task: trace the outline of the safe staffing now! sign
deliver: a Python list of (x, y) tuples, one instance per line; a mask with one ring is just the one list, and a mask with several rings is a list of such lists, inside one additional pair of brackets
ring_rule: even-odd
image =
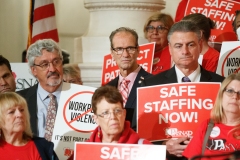
[[(139, 55), (137, 59), (137, 63), (142, 66), (143, 69), (150, 73), (152, 73), (152, 68), (153, 58), (155, 47), (155, 42), (151, 43), (144, 44), (139, 46), (140, 50)], [(111, 54), (107, 54), (109, 55), (104, 56), (102, 74), (102, 80), (101, 84), (104, 85), (106, 84), (115, 78), (119, 75), (119, 69), (117, 65), (115, 60), (113, 59), (112, 58)]]
[(174, 138), (186, 136), (192, 136), (194, 131), (195, 131), (201, 122), (210, 117), (210, 112), (213, 107), (218, 91), (220, 87), (220, 83), (194, 82), (188, 83), (177, 83), (161, 85), (147, 87), (137, 88), (137, 116), (138, 122), (137, 127), (137, 131), (140, 137), (145, 138), (151, 141), (156, 141), (170, 138)]
[(146, 145), (140, 144), (142, 145), (134, 144), (123, 144), (117, 143), (119, 144), (107, 143), (102, 143), (82, 142), (76, 142), (75, 145), (74, 159), (77, 160), (110, 160), (108, 159), (115, 160), (150, 160), (157, 159), (161, 160), (166, 159), (166, 146), (164, 145)]

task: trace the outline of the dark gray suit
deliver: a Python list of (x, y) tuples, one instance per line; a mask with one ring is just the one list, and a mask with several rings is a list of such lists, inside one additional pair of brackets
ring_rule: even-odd
[[(131, 122), (131, 129), (132, 127), (135, 131), (136, 129), (136, 115), (135, 111), (136, 107), (136, 99), (137, 87), (140, 87), (141, 85), (141, 81), (143, 77), (145, 79), (151, 77), (152, 75), (144, 70), (145, 69), (141, 68), (135, 80), (131, 90), (125, 106), (126, 112), (127, 110), (126, 120)], [(119, 76), (117, 77), (105, 85), (108, 85), (115, 86), (117, 89), (118, 85)]]
[(38, 136), (38, 126), (37, 109), (37, 92), (38, 84), (35, 85), (31, 87), (17, 92), (20, 95), (25, 98), (26, 102), (27, 101), (29, 113), (30, 113), (30, 122), (32, 131), (35, 136)]

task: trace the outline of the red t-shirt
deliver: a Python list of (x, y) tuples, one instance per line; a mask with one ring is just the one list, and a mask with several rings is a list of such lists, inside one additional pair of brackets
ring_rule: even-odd
[[(204, 155), (208, 155), (221, 154), (230, 153), (236, 150), (240, 150), (240, 140), (235, 139), (232, 135), (230, 131), (235, 127), (233, 126), (227, 126), (221, 123), (219, 124), (214, 124), (214, 126), (208, 140), (204, 154)], [(183, 153), (184, 157), (190, 158), (197, 155), (200, 155), (202, 151), (202, 144), (204, 140), (204, 138), (209, 120), (210, 119), (206, 120), (202, 123), (194, 134), (193, 137), (187, 147)], [(214, 159), (225, 159), (222, 157), (214, 157), (216, 158), (211, 158)], [(204, 160), (203, 158), (200, 160)]]
[(187, 6), (188, 0), (183, 0), (180, 2), (179, 3), (176, 13), (175, 18), (175, 22), (177, 22), (181, 20), (182, 20), (182, 19), (185, 15), (185, 11)]
[(152, 74), (155, 75), (171, 68), (171, 56), (169, 50), (169, 46), (166, 46), (163, 50), (159, 52), (154, 54), (154, 57), (152, 69)]
[(14, 146), (2, 140), (0, 140), (0, 159), (3, 160), (42, 160), (38, 151), (33, 141), (29, 141), (25, 146)]
[(219, 57), (220, 53), (218, 51), (211, 47), (210, 46), (208, 50), (203, 56), (202, 67), (207, 70), (212, 72), (216, 72), (216, 71), (218, 64)]

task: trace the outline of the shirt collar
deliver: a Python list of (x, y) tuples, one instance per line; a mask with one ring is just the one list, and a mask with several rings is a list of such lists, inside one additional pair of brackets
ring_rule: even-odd
[[(199, 82), (200, 80), (201, 73), (200, 69), (200, 65), (198, 65), (197, 69), (188, 76), (188, 77), (191, 81), (192, 82)], [(182, 83), (182, 78), (185, 77), (185, 76), (180, 69), (177, 68), (175, 64), (175, 69), (177, 76), (178, 83)]]

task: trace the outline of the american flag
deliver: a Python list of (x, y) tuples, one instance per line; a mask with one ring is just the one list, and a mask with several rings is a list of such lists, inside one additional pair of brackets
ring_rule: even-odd
[(30, 0), (31, 4), (30, 5), (29, 27), (28, 44), (27, 46), (31, 45), (31, 44), (40, 39), (45, 39), (50, 38), (57, 42), (59, 42), (58, 34), (56, 24), (55, 14), (55, 10), (53, 0)]

